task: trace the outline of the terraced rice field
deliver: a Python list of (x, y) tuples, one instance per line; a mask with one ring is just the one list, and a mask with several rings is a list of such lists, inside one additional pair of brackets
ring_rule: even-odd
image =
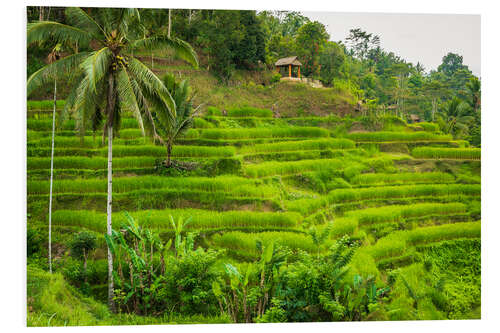
[[(258, 121), (245, 121), (245, 112), (233, 110), (227, 117), (212, 115), (197, 119), (195, 125), (173, 150), (173, 160), (191, 163), (194, 167), (191, 171), (170, 173), (161, 168), (167, 150), (142, 137), (133, 118), (124, 118), (120, 135), (113, 143), (113, 221), (115, 228), (124, 220), (123, 211), (128, 211), (142, 224), (168, 235), (171, 231), (170, 216), (193, 217), (187, 229), (198, 231), (197, 246), (227, 249), (227, 256), (237, 261), (253, 260), (257, 257), (256, 240), (267, 242), (274, 241), (295, 251), (318, 252), (308, 232), (312, 227), (321, 230), (328, 226), (331, 230), (327, 245), (346, 235), (361, 246), (352, 261), (351, 274), (374, 275), (379, 279), (386, 279), (391, 269), (409, 267), (419, 262), (419, 253), (444, 242), (467, 239), (480, 240), (480, 207), (481, 195), (480, 172), (480, 149), (457, 146), (450, 136), (441, 134), (430, 124), (418, 132), (410, 125), (400, 132), (383, 131), (342, 134), (332, 126), (317, 126), (323, 122), (315, 118), (301, 118), (300, 122), (287, 119), (275, 120), (265, 111), (249, 108), (249, 115)], [(77, 226), (104, 234), (106, 219), (106, 150), (99, 132), (94, 139), (90, 131), (82, 140), (75, 136), (74, 123), (70, 120), (59, 130), (55, 141), (53, 222), (58, 231)], [(47, 221), (50, 157), (50, 118), (28, 119), (28, 136), (27, 183), (29, 224), (44, 225)], [(407, 153), (390, 151), (380, 152), (380, 146), (389, 142), (407, 145)]]

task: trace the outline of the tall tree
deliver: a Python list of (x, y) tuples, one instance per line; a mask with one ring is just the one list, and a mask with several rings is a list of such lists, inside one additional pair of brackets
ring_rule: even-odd
[(380, 45), (380, 37), (371, 33), (366, 32), (358, 28), (355, 29), (350, 29), (348, 37), (346, 39), (347, 44), (352, 51), (354, 55), (360, 59), (366, 59), (370, 50), (376, 48)]
[[(164, 101), (173, 115), (175, 108), (175, 101), (160, 80), (142, 63), (131, 55), (134, 50), (143, 49), (172, 48), (181, 57), (195, 66), (198, 64), (196, 54), (188, 44), (181, 40), (164, 36), (144, 37), (137, 33), (140, 17), (137, 9), (127, 8), (99, 8), (85, 9), (71, 7), (66, 9), (67, 24), (49, 21), (30, 23), (27, 30), (27, 44), (51, 41), (58, 43), (75, 43), (89, 50), (65, 57), (40, 69), (30, 76), (27, 83), (27, 95), (56, 77), (69, 73), (78, 73), (77, 79), (73, 81), (72, 89), (66, 100), (66, 104), (63, 112), (74, 111), (78, 114), (77, 126), (81, 134), (85, 133), (89, 120), (95, 130), (103, 124), (103, 138), (107, 135), (108, 141), (107, 235), (111, 235), (112, 227), (112, 146), (114, 130), (119, 128), (122, 110), (130, 112), (136, 117), (141, 129), (144, 130), (142, 117), (150, 117), (143, 91)], [(114, 312), (113, 271), (113, 257), (108, 245), (108, 304)]]
[(303, 61), (303, 73), (307, 76), (319, 77), (320, 66), (319, 63), (319, 57), (329, 37), (323, 24), (319, 22), (315, 21), (313, 22), (309, 22), (300, 27), (297, 33), (296, 39), (297, 49), (297, 53)]
[(187, 79), (177, 83), (173, 74), (166, 74), (163, 79), (164, 86), (168, 89), (175, 102), (175, 109), (172, 116), (168, 107), (162, 100), (158, 99), (155, 101), (150, 125), (154, 130), (153, 137), (165, 145), (167, 152), (166, 166), (171, 167), (171, 160), (172, 148), (175, 140), (188, 130), (192, 126), (193, 118), (200, 106), (193, 108), (193, 100), (194, 96), (189, 85)]

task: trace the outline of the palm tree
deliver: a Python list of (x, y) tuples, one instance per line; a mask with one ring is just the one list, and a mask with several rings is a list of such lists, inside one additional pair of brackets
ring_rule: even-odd
[[(27, 31), (27, 44), (47, 42), (78, 44), (81, 49), (87, 50), (65, 57), (46, 66), (31, 75), (27, 83), (27, 95), (56, 77), (60, 77), (69, 73), (76, 74), (76, 79), (72, 81), (71, 90), (67, 97), (63, 115), (71, 111), (77, 114), (77, 127), (83, 136), (85, 132), (87, 123), (91, 122), (94, 131), (103, 124), (103, 138), (108, 137), (107, 235), (111, 235), (112, 227), (112, 149), (113, 129), (119, 127), (122, 111), (131, 112), (138, 121), (140, 128), (144, 131), (142, 116), (151, 118), (143, 91), (161, 101), (173, 116), (176, 108), (174, 100), (159, 78), (140, 61), (130, 55), (135, 49), (150, 50), (162, 48), (171, 48), (180, 57), (197, 67), (198, 63), (196, 54), (189, 44), (181, 40), (164, 36), (145, 37), (141, 34), (140, 17), (137, 9), (127, 8), (94, 8), (85, 10), (80, 8), (66, 8), (65, 15), (69, 24), (48, 21), (29, 23)], [(108, 304), (114, 312), (113, 274), (113, 258), (108, 246)]]
[[(170, 116), (170, 112), (167, 105), (163, 104), (161, 100), (156, 101), (155, 106), (152, 111), (152, 117), (147, 123), (153, 128), (154, 138), (166, 146), (167, 152), (166, 166), (171, 167), (171, 157), (173, 144), (177, 138), (183, 134), (192, 126), (193, 118), (201, 105), (193, 109), (193, 100), (194, 96), (191, 92), (191, 89), (186, 79), (180, 82), (176, 82), (174, 75), (170, 74), (166, 74), (163, 78), (163, 84), (170, 93), (175, 103), (174, 117)], [(153, 96), (149, 99), (154, 100)]]
[[(52, 131), (51, 154), (50, 179), (49, 202), (49, 220), (48, 243), (49, 271), (52, 274), (52, 249), (51, 236), (52, 230), (51, 226), (52, 208), (52, 201), (53, 179), (53, 163), (54, 157), (55, 135), (55, 131), (56, 123), (55, 118), (56, 118), (57, 86), (57, 81), (58, 80), (54, 79), (54, 103), (53, 108)], [(60, 56), (61, 44), (57, 44), (48, 55), (48, 62), (52, 63), (57, 60)]]
[(451, 98), (445, 105), (442, 113), (438, 117), (438, 122), (443, 132), (456, 136), (467, 131), (468, 123), (474, 118), (467, 115), (467, 109), (466, 104), (456, 97)]
[(466, 85), (467, 91), (469, 96), (466, 100), (466, 102), (469, 106), (473, 112), (473, 114), (477, 114), (481, 107), (481, 82), (478, 78), (473, 76)]

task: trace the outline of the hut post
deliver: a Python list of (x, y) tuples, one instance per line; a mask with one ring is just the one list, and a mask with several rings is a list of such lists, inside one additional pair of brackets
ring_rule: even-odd
[(301, 75), (300, 77), (300, 66), (298, 66), (298, 77), (300, 80)]
[(291, 78), (291, 67), (292, 67), (290, 63), (289, 65), (289, 78)]

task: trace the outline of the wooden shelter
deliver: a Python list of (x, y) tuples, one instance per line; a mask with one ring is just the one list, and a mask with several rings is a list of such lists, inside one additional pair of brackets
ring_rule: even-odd
[(297, 60), (297, 56), (291, 56), (293, 57), (282, 58), (280, 59), (275, 63), (276, 69), (279, 73), (281, 68), (287, 68), (288, 66), (288, 77), (291, 78), (292, 76), (292, 68), (297, 66), (298, 70), (298, 78), (300, 78), (300, 66), (302, 66), (302, 64)]
[(414, 114), (410, 114), (410, 120), (414, 123), (416, 123), (421, 122), (421, 118), (418, 115)]

